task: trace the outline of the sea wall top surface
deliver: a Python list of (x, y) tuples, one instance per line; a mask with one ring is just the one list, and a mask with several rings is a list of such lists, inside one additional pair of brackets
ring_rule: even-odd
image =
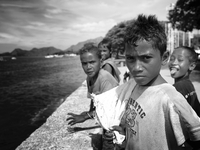
[[(67, 114), (71, 112), (74, 113), (79, 114), (85, 111), (89, 110), (90, 99), (87, 98), (87, 88), (85, 84), (84, 84), (75, 91), (68, 97), (47, 120), (43, 125), (34, 132), (23, 142), (15, 149), (18, 150), (50, 150), (48, 149), (55, 150), (92, 150), (94, 146), (98, 146), (93, 144), (94, 143), (98, 144), (98, 143), (100, 139), (100, 135), (99, 133), (100, 129), (99, 125), (94, 121), (96, 120), (88, 120), (83, 123), (77, 124), (72, 127), (74, 128), (68, 128), (70, 127), (67, 123), (66, 119), (68, 116)], [(73, 129), (74, 133), (69, 132), (69, 129)]]

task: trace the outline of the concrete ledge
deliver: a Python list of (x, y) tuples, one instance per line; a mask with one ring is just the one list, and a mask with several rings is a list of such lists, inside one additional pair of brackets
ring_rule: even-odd
[(73, 127), (79, 127), (78, 129), (83, 131), (79, 131), (74, 133), (73, 134), (68, 132), (68, 127), (66, 119), (69, 112), (76, 113), (78, 114), (89, 109), (90, 99), (86, 98), (87, 92), (87, 86), (83, 85), (80, 87), (67, 98), (63, 103), (47, 120), (44, 124), (29, 136), (25, 141), (21, 143), (22, 144), (15, 149), (18, 150), (50, 150), (48, 149), (55, 150), (93, 150), (92, 146), (94, 141), (98, 141), (99, 136), (98, 131), (99, 133), (100, 128), (89, 129), (86, 128), (91, 126), (96, 127), (97, 125), (94, 120), (89, 120), (83, 123), (78, 124)]

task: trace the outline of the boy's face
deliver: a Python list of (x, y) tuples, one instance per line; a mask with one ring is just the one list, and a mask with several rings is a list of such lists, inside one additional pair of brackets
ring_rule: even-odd
[(103, 60), (107, 60), (106, 59), (110, 58), (110, 54), (111, 56), (110, 51), (107, 47), (106, 44), (102, 44), (99, 48), (101, 52), (102, 61)]
[(160, 72), (161, 67), (162, 63), (162, 59), (159, 50), (154, 49), (150, 43), (144, 40), (139, 40), (141, 41), (136, 42), (136, 46), (130, 45), (131, 44), (126, 44), (125, 51), (126, 58), (126, 62), (127, 66), (136, 82), (140, 85), (146, 85), (152, 81), (152, 80), (157, 78)]
[(169, 64), (168, 66), (172, 77), (175, 78), (183, 77), (188, 75), (188, 73), (190, 65), (189, 56), (190, 56), (188, 51), (184, 49), (180, 48), (178, 48), (174, 50), (170, 58)]
[(82, 54), (81, 53), (80, 58), (82, 66), (83, 69), (87, 76), (90, 78), (96, 77), (98, 75), (100, 68), (100, 66), (101, 62), (99, 58), (95, 52), (87, 52)]

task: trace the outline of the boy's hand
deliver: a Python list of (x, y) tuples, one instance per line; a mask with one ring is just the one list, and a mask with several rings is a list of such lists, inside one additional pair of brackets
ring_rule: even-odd
[(71, 116), (66, 119), (68, 122), (69, 120), (68, 124), (71, 125), (71, 126), (76, 124), (77, 123), (81, 123), (85, 121), (86, 120), (85, 115), (86, 117), (86, 113), (83, 113), (79, 115), (71, 113), (69, 113), (67, 114)]
[(120, 126), (113, 126), (109, 129), (112, 131), (118, 131), (120, 134), (125, 135), (125, 129)]
[(114, 133), (112, 131), (108, 131), (106, 129), (103, 135), (102, 134), (103, 139), (107, 140), (111, 140), (112, 141), (114, 137)]
[[(118, 148), (116, 149), (125, 149), (126, 144), (125, 137), (125, 128), (124, 128), (120, 126), (114, 126), (110, 128), (112, 132), (113, 130), (113, 132), (116, 131), (118, 132), (119, 135), (120, 133), (120, 137), (118, 134), (118, 137), (114, 137), (117, 139), (115, 139), (115, 143)], [(115, 136), (117, 136), (117, 132), (116, 134), (115, 132)]]

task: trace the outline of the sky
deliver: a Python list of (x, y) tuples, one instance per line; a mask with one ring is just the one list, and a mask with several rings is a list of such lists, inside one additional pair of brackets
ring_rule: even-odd
[(167, 21), (168, 8), (171, 3), (176, 3), (177, 0), (0, 0), (0, 53), (9, 52), (13, 51), (16, 48), (20, 48), (26, 50), (30, 50), (33, 48), (47, 47), (52, 46), (61, 50), (65, 50), (71, 46), (86, 40), (96, 38), (101, 36), (104, 37), (109, 30), (115, 25), (121, 22), (136, 18), (140, 14), (142, 13), (146, 15), (156, 15), (159, 21)]

